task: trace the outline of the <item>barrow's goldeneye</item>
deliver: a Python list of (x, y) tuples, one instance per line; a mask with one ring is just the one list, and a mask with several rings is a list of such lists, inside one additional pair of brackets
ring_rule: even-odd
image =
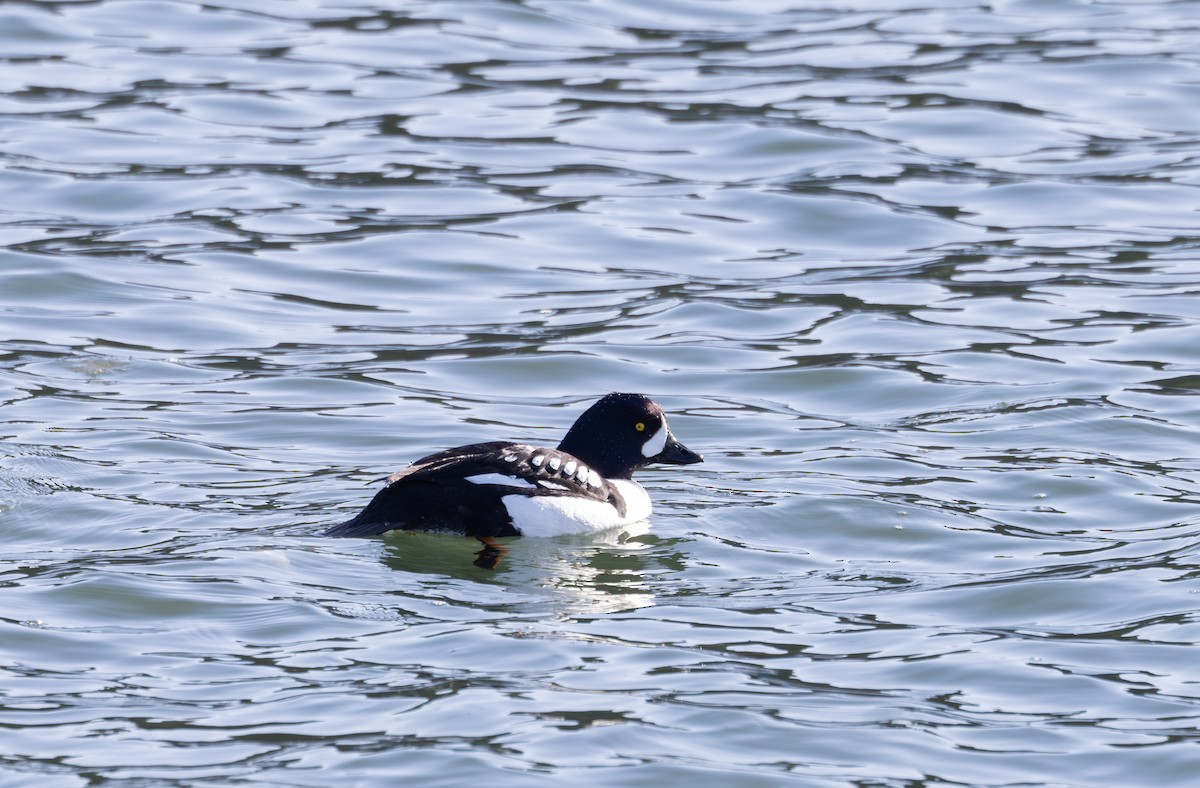
[(477, 538), (485, 545), (476, 564), (492, 568), (504, 550), (492, 540), (504, 536), (544, 536), (595, 531), (636, 523), (649, 517), (652, 504), (646, 491), (631, 478), (635, 470), (652, 463), (687, 465), (704, 461), (701, 455), (685, 447), (672, 435), (662, 408), (643, 394), (610, 393), (591, 406), (576, 421), (556, 449), (509, 442), (490, 442), (463, 446), (431, 454), (392, 474), (385, 485), (359, 515), (326, 531), (327, 536), (369, 536), (395, 529), (457, 532)]

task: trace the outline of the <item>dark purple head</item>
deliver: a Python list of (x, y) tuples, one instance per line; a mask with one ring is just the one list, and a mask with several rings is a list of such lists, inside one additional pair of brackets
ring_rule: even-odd
[(580, 416), (557, 448), (571, 454), (607, 478), (629, 479), (637, 468), (654, 463), (662, 463), (684, 465), (703, 462), (702, 456), (686, 447), (672, 435), (661, 407), (644, 395), (631, 393), (612, 393), (603, 397)]

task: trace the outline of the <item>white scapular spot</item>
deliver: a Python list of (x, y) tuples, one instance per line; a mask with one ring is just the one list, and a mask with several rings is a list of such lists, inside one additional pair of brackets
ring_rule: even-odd
[(567, 462), (563, 468), (563, 474), (568, 477), (574, 474), (577, 466), (577, 462), (572, 460)]
[(545, 459), (545, 455), (535, 455), (530, 461), (531, 465), (537, 467), (541, 466)]
[(548, 464), (553, 471), (557, 471), (561, 465), (561, 459), (557, 457), (551, 457)]

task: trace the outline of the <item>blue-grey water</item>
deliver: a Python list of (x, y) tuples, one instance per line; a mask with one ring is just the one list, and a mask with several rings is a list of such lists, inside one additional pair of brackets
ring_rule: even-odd
[[(68, 0), (0, 3), (0, 786), (90, 785), (1157, 786), (1196, 785), (1200, 760), (1200, 4), (1186, 0), (753, 0), (445, 0), (386, 4), (340, 0)], [(442, 534), (334, 541), (319, 534), (369, 501), (374, 480), (432, 450), (490, 438), (554, 443), (586, 404), (610, 390), (644, 391), (663, 404), (679, 437), (708, 461), (641, 473), (657, 507), (647, 526), (599, 536), (516, 540), (494, 573), (472, 566), (472, 541)]]

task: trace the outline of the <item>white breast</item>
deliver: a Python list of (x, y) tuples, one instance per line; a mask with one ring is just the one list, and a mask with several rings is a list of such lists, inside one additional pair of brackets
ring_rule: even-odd
[(622, 518), (611, 504), (572, 496), (531, 496), (511, 495), (501, 498), (514, 524), (524, 536), (540, 537), (607, 530), (647, 520), (651, 512), (651, 503), (648, 495), (640, 485), (630, 480), (611, 480), (626, 502), (626, 515)]

